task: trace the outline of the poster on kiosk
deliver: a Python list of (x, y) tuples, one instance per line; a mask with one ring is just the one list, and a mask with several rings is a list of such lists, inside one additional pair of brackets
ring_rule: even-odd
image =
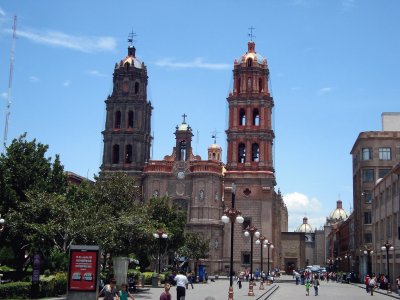
[(67, 300), (90, 299), (97, 299), (98, 293), (99, 256), (99, 246), (72, 245), (70, 248), (69, 259), (68, 286), (68, 293)]

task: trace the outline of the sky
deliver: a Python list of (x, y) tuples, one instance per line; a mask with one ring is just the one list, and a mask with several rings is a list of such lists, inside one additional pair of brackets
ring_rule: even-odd
[(352, 206), (352, 166), (350, 152), (359, 132), (381, 130), (381, 113), (399, 111), (400, 70), (400, 1), (394, 0), (238, 0), (167, 1), (43, 0), (2, 0), (0, 4), (0, 133), (4, 130), (8, 88), (13, 16), (17, 15), (17, 36), (14, 55), (14, 69), (7, 143), (27, 131), (28, 137), (49, 145), (49, 157), (59, 153), (66, 170), (91, 178), (100, 171), (103, 148), (101, 132), (105, 123), (105, 101), (112, 88), (112, 74), (114, 65), (127, 55), (127, 36), (133, 29), (137, 57), (146, 64), (149, 78), (148, 94), (153, 106), (152, 125), (154, 138), (153, 159), (161, 159), (173, 151), (175, 125), (182, 123), (182, 113), (188, 114), (187, 121), (194, 131), (193, 143), (196, 153), (206, 159), (207, 147), (212, 143), (211, 132), (218, 131), (218, 143), (223, 147), (226, 161), (227, 96), (232, 87), (233, 62), (247, 51), (249, 27), (254, 27), (256, 51), (268, 59), (271, 81), (270, 86), (275, 105), (273, 113), (275, 138), (274, 153), (277, 187), (283, 195), (289, 212), (289, 230), (295, 230), (305, 215), (314, 229), (322, 226), (339, 198), (343, 201), (343, 207), (349, 214)]

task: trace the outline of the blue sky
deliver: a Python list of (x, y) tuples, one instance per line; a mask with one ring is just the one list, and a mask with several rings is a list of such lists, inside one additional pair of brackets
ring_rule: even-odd
[(274, 100), (275, 160), (277, 186), (283, 194), (289, 209), (289, 229), (294, 230), (306, 213), (312, 226), (320, 227), (340, 196), (348, 213), (352, 202), (352, 176), (350, 151), (360, 131), (381, 130), (381, 113), (399, 111), (400, 77), (399, 0), (324, 0), (202, 1), (98, 1), (3, 0), (0, 4), (0, 126), (3, 133), (8, 81), (12, 20), (15, 13), (18, 17), (14, 75), (8, 142), (24, 132), (50, 146), (50, 156), (59, 153), (66, 169), (90, 177), (99, 171), (103, 149), (101, 132), (104, 128), (105, 112), (104, 101), (111, 90), (113, 65), (127, 55), (127, 35), (132, 29), (136, 34), (137, 56), (148, 66), (149, 84), (149, 99), (153, 102), (154, 159), (161, 159), (172, 151), (175, 125), (181, 122), (183, 112), (195, 133), (193, 144), (197, 153), (204, 158), (214, 130), (220, 132), (218, 141), (226, 150), (225, 133), (227, 118), (226, 97), (231, 88), (233, 61), (247, 51), (249, 26), (255, 27), (256, 51), (268, 59)]

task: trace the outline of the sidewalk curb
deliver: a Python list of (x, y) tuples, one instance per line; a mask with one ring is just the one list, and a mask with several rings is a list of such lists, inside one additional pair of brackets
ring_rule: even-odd
[[(387, 292), (383, 292), (379, 289), (374, 290), (375, 293), (377, 293), (391, 297), (396, 299), (400, 299), (400, 295), (399, 297), (395, 292), (393, 295), (393, 292), (389, 294)], [(358, 287), (364, 290), (365, 290), (365, 285), (354, 283), (350, 283), (350, 284)]]

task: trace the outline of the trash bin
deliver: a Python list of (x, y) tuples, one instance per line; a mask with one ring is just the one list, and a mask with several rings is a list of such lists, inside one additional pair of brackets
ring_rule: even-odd
[(152, 277), (152, 287), (158, 287), (159, 285), (159, 274), (153, 274)]

